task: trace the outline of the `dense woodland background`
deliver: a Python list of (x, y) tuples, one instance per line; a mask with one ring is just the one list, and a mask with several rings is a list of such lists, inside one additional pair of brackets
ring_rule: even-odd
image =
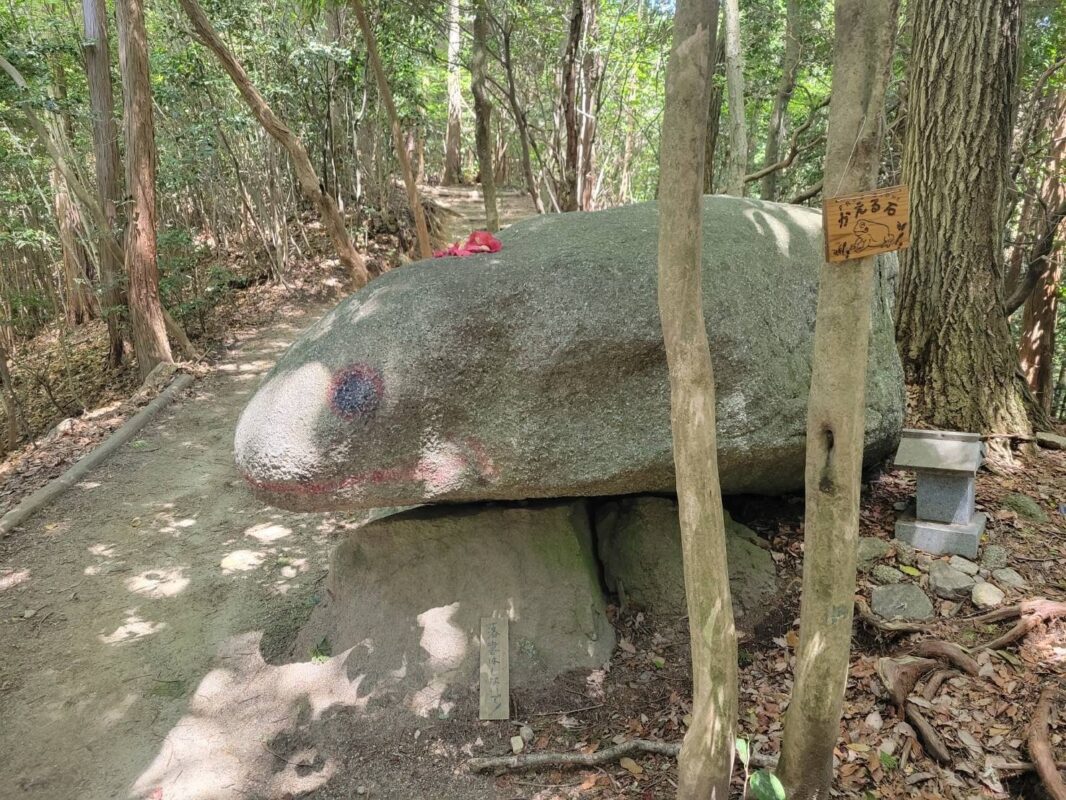
[[(345, 255), (323, 241), (318, 220), (332, 199), (370, 276), (397, 263), (373, 245), (388, 242), (415, 259), (419, 252), (388, 111), (354, 7), (301, 0), (268, 4), (243, 0), (120, 1), (21, 0), (0, 10), (0, 336), (6, 451), (136, 385), (151, 364), (171, 357), (139, 334), (136, 306), (155, 291), (145, 259), (157, 259), (159, 293), (175, 357), (192, 357), (234, 295), (255, 282), (289, 283), (309, 263)], [(934, 424), (1024, 435), (1030, 428), (1010, 402), (981, 397), (982, 410), (967, 409), (943, 374), (986, 360), (971, 331), (984, 329), (1018, 369), (993, 358), (974, 371), (980, 381), (1009, 383), (1038, 427), (1066, 413), (1066, 338), (1061, 307), (1066, 143), (1066, 11), (1057, 0), (995, 3), (1017, 27), (983, 33), (988, 47), (954, 55), (955, 71), (935, 69), (957, 36), (918, 2), (905, 7), (886, 105), (881, 185), (919, 181), (930, 130), (966, 156), (957, 183), (937, 177), (940, 201), (928, 189), (916, 205), (916, 231), (928, 219), (931, 238), (905, 256), (899, 335), (916, 414)], [(418, 184), (488, 184), (482, 163), (490, 163), (494, 185), (525, 192), (544, 213), (590, 210), (653, 198), (669, 189), (657, 180), (664, 74), (672, 33), (673, 5), (652, 0), (405, 1), (368, 3), (365, 9), (394, 102), (399, 137)], [(726, 0), (723, 6), (710, 117), (706, 190), (786, 202), (820, 205), (832, 46), (832, 4), (824, 0)], [(938, 283), (968, 280), (966, 270), (926, 264), (928, 247), (953, 254), (958, 243), (943, 232), (961, 195), (987, 193), (983, 172), (1006, 188), (1001, 204), (971, 225), (1002, 244), (1002, 262), (978, 266), (994, 287), (959, 304), (974, 326), (943, 322), (964, 335), (958, 341), (929, 333), (930, 305), (945, 304)], [(191, 8), (203, 15), (275, 116), (303, 143), (322, 197), (303, 184), (288, 151), (255, 114), (193, 24)], [(152, 207), (158, 208), (155, 243), (124, 233)], [(982, 126), (998, 130), (1010, 144), (1008, 154), (987, 151)], [(941, 364), (929, 350), (930, 336), (957, 361)], [(139, 67), (138, 45), (145, 45), (150, 78)], [(155, 162), (154, 198), (144, 192)], [(111, 147), (111, 174), (99, 168)], [(1006, 305), (994, 314), (989, 296)]]

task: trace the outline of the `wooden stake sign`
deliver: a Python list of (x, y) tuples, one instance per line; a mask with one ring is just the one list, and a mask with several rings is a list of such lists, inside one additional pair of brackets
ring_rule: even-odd
[(509, 667), (508, 620), (504, 618), (481, 618), (480, 654), (480, 690), (479, 717), (483, 720), (504, 720), (509, 718)]
[(826, 261), (833, 263), (862, 258), (905, 248), (910, 244), (909, 191), (908, 186), (895, 186), (872, 192), (824, 199), (823, 208), (823, 225)]

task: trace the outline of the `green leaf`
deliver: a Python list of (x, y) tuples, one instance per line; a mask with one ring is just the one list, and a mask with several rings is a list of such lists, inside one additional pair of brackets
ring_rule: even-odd
[(912, 566), (904, 565), (900, 565), (899, 569), (906, 574), (913, 577), (917, 577), (921, 574), (920, 570)]
[(313, 647), (310, 654), (310, 658), (313, 663), (322, 663), (328, 660), (332, 654), (332, 649), (330, 641), (327, 637), (323, 637), (321, 641)]
[(747, 740), (738, 737), (735, 741), (736, 752), (739, 759), (740, 759), (746, 770), (748, 766), (750, 758), (750, 752)]
[(752, 797), (756, 800), (786, 800), (787, 796), (784, 788), (778, 778), (767, 770), (763, 769), (752, 774), (749, 780), (749, 786)]
[(898, 766), (898, 759), (892, 755), (884, 752), (879, 752), (879, 756), (882, 767), (887, 771), (895, 770)]

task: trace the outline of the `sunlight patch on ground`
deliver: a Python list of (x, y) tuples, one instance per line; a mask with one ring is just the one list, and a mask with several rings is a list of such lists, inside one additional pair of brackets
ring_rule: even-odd
[(268, 543), (292, 535), (292, 529), (282, 525), (273, 523), (260, 523), (245, 530), (244, 535), (249, 536), (263, 543)]
[(305, 745), (288, 748), (284, 734), (320, 719), (327, 710), (343, 707), (364, 709), (369, 698), (358, 693), (363, 676), (350, 680), (347, 674), (348, 651), (318, 664), (309, 662), (276, 666), (264, 663), (259, 651), (259, 633), (245, 633), (231, 638), (220, 653), (218, 663), (226, 665), (208, 672), (190, 699), (188, 711), (169, 731), (153, 762), (132, 785), (129, 796), (139, 798), (159, 793), (168, 800), (227, 800), (252, 796), (275, 797), (303, 795), (328, 782), (338, 766)]
[(25, 569), (21, 570), (5, 570), (0, 573), (0, 591), (4, 591), (25, 582), (30, 577), (30, 570)]
[(253, 570), (261, 565), (265, 558), (265, 553), (261, 551), (256, 551), (241, 549), (232, 552), (226, 556), (221, 560), (220, 565), (224, 574)]
[(130, 592), (155, 599), (175, 596), (181, 592), (189, 585), (190, 581), (183, 573), (183, 567), (150, 570), (125, 580), (126, 587)]
[(101, 558), (113, 558), (116, 554), (115, 545), (111, 544), (97, 543), (89, 547), (88, 550), (91, 554)]
[(98, 637), (105, 643), (116, 645), (138, 640), (157, 633), (167, 627), (167, 623), (157, 623), (146, 620), (137, 615), (136, 609), (127, 610), (127, 615), (123, 623), (113, 633), (106, 635), (102, 634)]

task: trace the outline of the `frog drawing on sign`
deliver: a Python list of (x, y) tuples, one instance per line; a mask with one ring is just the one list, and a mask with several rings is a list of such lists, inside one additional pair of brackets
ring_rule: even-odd
[(860, 219), (856, 224), (854, 230), (856, 237), (852, 251), (859, 252), (871, 248), (891, 246), (894, 241), (894, 237), (889, 227), (883, 224), (867, 220)]

